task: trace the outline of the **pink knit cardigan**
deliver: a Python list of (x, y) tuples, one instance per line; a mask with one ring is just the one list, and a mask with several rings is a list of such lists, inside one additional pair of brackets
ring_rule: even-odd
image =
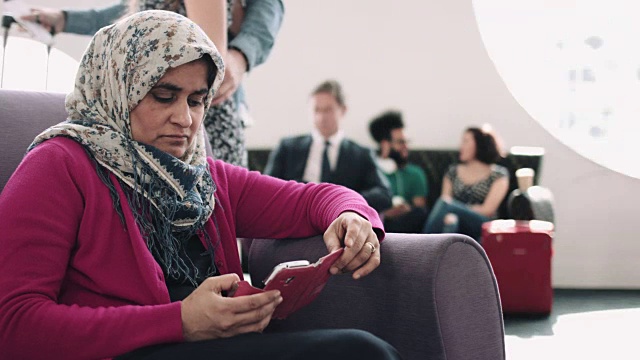
[[(94, 164), (79, 144), (67, 138), (56, 138), (45, 142), (28, 153), (0, 195), (0, 350), (8, 358), (69, 359), (110, 358), (147, 345), (183, 341), (180, 302), (170, 303), (162, 271), (147, 248), (121, 189), (112, 177), (121, 199), (120, 205), (125, 221), (124, 226), (116, 212), (108, 189), (98, 177)], [(379, 217), (357, 193), (342, 187), (326, 184), (304, 184), (284, 181), (209, 159), (212, 177), (217, 186), (215, 214), (220, 234), (218, 239), (212, 219), (206, 225), (206, 230), (219, 245), (214, 251), (219, 272), (242, 274), (235, 238), (298, 238), (321, 234), (338, 215), (347, 210), (354, 211), (371, 221), (379, 234), (383, 234)]]

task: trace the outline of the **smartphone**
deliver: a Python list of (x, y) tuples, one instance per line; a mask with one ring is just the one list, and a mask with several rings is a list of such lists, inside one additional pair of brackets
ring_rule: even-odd
[(288, 269), (302, 267), (310, 265), (310, 262), (306, 260), (297, 260), (295, 261), (291, 261), (278, 264), (274, 268), (267, 278), (262, 282), (265, 286), (275, 278), (278, 274), (280, 272), (285, 269)]
[(263, 282), (265, 284), (264, 289), (255, 288), (246, 281), (240, 281), (237, 288), (233, 290), (229, 296), (234, 297), (255, 294), (275, 289), (280, 291), (284, 301), (278, 305), (272, 316), (275, 319), (284, 319), (290, 314), (305, 306), (314, 300), (319, 294), (331, 275), (329, 269), (334, 262), (340, 257), (344, 249), (341, 248), (321, 258), (313, 264), (305, 260), (290, 261), (276, 265), (270, 274)]

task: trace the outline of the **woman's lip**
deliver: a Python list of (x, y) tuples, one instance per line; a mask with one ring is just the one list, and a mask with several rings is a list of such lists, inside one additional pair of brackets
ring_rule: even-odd
[(163, 137), (174, 138), (180, 139), (184, 138), (188, 138), (188, 136), (186, 135), (163, 135)]

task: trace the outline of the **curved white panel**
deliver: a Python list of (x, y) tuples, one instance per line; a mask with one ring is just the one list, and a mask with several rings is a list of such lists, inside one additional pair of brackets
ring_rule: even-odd
[(490, 57), (509, 90), (522, 107), (548, 131), (581, 155), (620, 173), (640, 178), (640, 162), (631, 160), (630, 154), (640, 154), (640, 120), (640, 50), (635, 39), (640, 30), (640, 25), (629, 1), (569, 0), (524, 0), (520, 1), (498, 0), (472, 0), (481, 37)]

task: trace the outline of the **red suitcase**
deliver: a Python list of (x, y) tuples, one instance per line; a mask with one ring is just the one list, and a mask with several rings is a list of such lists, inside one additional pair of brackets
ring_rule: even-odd
[(552, 311), (553, 295), (551, 280), (551, 271), (553, 224), (549, 222), (536, 220), (528, 221), (504, 220), (495, 220), (482, 224), (482, 244), (489, 258), (496, 277), (504, 313), (548, 314)]

